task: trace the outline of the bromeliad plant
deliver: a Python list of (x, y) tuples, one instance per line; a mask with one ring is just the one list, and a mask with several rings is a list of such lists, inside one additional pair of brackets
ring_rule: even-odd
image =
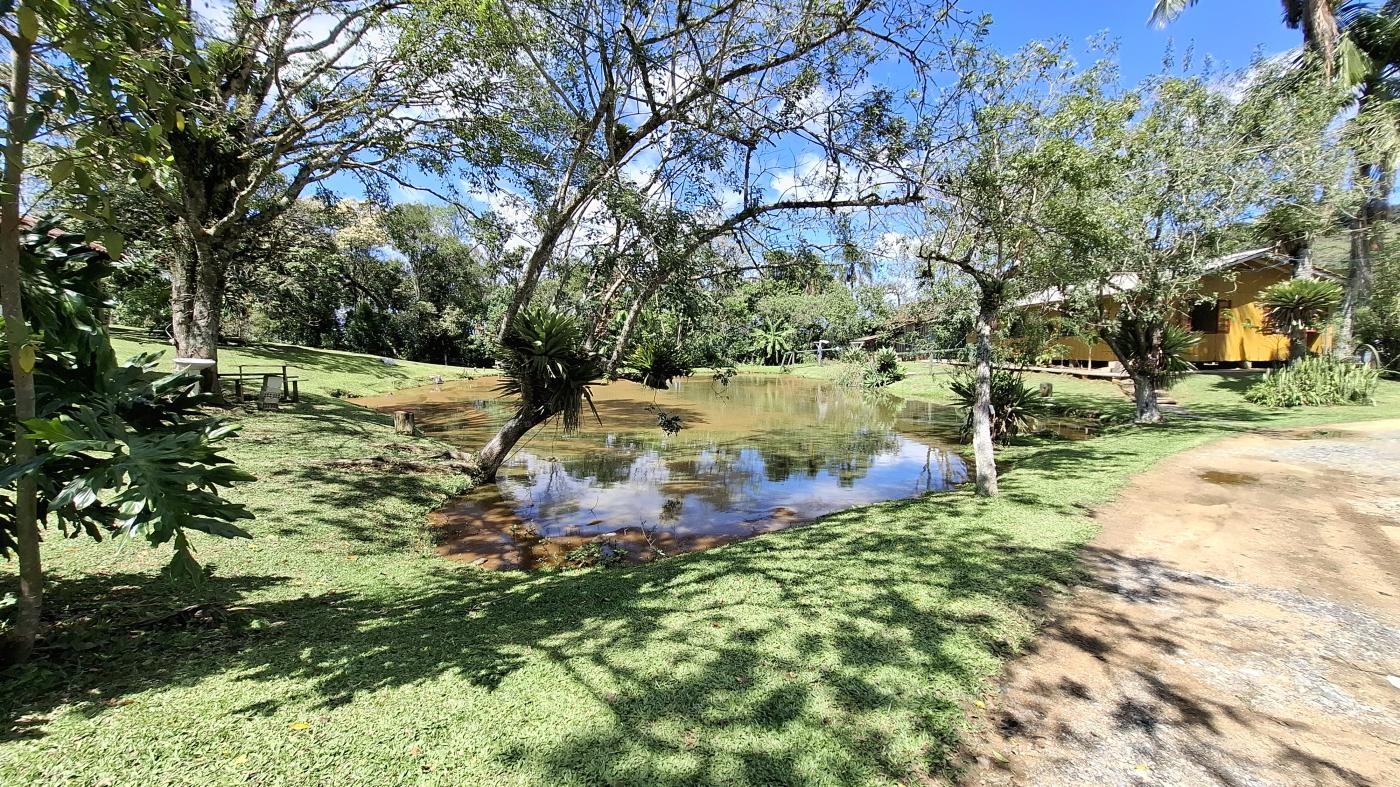
[(517, 398), (516, 412), (478, 453), (476, 476), (481, 482), (492, 482), (513, 446), (531, 429), (557, 417), (567, 434), (579, 431), (584, 406), (596, 414), (592, 403), (591, 386), (598, 383), (606, 374), (606, 364), (602, 356), (584, 349), (583, 334), (573, 317), (558, 311), (538, 308), (525, 310), (517, 314), (500, 346), (501, 381), (496, 391)]
[(1307, 331), (1320, 329), (1333, 311), (1340, 305), (1343, 295), (1342, 286), (1329, 281), (1314, 279), (1292, 279), (1269, 286), (1260, 293), (1260, 303), (1266, 310), (1266, 319), (1269, 329), (1289, 337), (1289, 363), (1296, 364), (1309, 356)]
[[(248, 537), (234, 522), (252, 517), (244, 507), (221, 498), (221, 489), (252, 477), (236, 469), (220, 451), (236, 428), (201, 411), (208, 398), (197, 391), (198, 379), (178, 374), (162, 376), (155, 373), (156, 355), (144, 355), (121, 364), (116, 361), (99, 311), (106, 306), (101, 287), (115, 267), (106, 254), (86, 243), (82, 236), (62, 233), (53, 222), (44, 220), (22, 235), (22, 290), (31, 341), (23, 347), (21, 362), (33, 368), (37, 416), (24, 422), (37, 451), (30, 461), (14, 462), (14, 386), (7, 380), (0, 394), (0, 450), (6, 455), (8, 468), (0, 475), (0, 555), (11, 557), (18, 542), (14, 489), (20, 478), (32, 478), (38, 486), (38, 522), (52, 524), (67, 537), (85, 534), (97, 539), (118, 534), (142, 538), (155, 545), (173, 542), (175, 550), (170, 572), (188, 577), (200, 576), (185, 531), (194, 530), (226, 537)], [(0, 363), (10, 364), (8, 348), (0, 349)]]
[(666, 390), (673, 378), (689, 376), (694, 370), (686, 352), (674, 344), (662, 341), (643, 343), (634, 350), (628, 361), (629, 373), (623, 375), (656, 390)]
[[(1026, 384), (1020, 373), (1008, 370), (993, 369), (991, 375), (991, 396), (992, 412), (991, 427), (993, 440), (1000, 443), (1008, 442), (1023, 433), (1032, 431), (1038, 426), (1039, 418), (1046, 410), (1046, 401), (1040, 395), (1038, 389)], [(949, 387), (964, 414), (963, 434), (966, 439), (972, 435), (972, 415), (977, 396), (974, 374), (969, 373), (952, 378)]]

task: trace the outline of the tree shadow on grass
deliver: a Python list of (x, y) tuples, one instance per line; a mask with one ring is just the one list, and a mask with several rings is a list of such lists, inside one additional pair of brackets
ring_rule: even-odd
[[(161, 686), (192, 686), (212, 676), (234, 674), (249, 684), (247, 702), (226, 712), (251, 716), (277, 713), (285, 701), (308, 702), (328, 713), (381, 697), (384, 691), (442, 680), (447, 690), (479, 694), (485, 706), (534, 703), (541, 714), (579, 707), (604, 708), (609, 721), (540, 738), (540, 731), (500, 728), (493, 756), (501, 766), (545, 783), (571, 777), (625, 783), (759, 783), (922, 778), (948, 768), (962, 706), (1003, 657), (1023, 644), (1043, 588), (1074, 576), (1073, 546), (1012, 544), (1003, 530), (977, 524), (976, 502), (965, 499), (956, 515), (929, 518), (929, 498), (828, 517), (822, 524), (642, 567), (526, 576), (439, 567), (410, 595), (362, 591), (250, 603), (193, 637), (184, 626), (159, 627), (133, 639), (113, 622), (101, 662), (67, 675), (65, 691), (21, 691), (4, 704), (7, 721), (101, 690), (101, 701), (79, 699), (84, 714), (102, 714), (125, 694)], [(137, 576), (88, 576), (55, 582), (55, 599), (105, 598), (117, 585), (136, 585)], [(233, 600), (268, 580), (237, 577), (211, 581), (214, 597)], [(305, 696), (288, 700), (266, 695), (257, 684), (293, 680)], [(564, 691), (542, 699), (531, 683), (561, 672)], [(65, 669), (61, 658), (42, 669)]]

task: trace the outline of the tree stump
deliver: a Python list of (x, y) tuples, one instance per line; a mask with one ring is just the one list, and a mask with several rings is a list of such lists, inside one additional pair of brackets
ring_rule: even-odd
[(396, 433), (404, 435), (416, 435), (415, 417), (413, 411), (395, 411), (393, 414), (394, 428)]
[(1045, 382), (1039, 385), (1039, 395), (1043, 398), (1048, 398), (1052, 396), (1053, 392), (1053, 383)]

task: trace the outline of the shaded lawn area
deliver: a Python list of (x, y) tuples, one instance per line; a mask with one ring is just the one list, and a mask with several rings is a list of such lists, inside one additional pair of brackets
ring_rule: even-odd
[[(269, 343), (258, 343), (237, 347), (219, 347), (219, 368), (226, 373), (236, 373), (238, 364), (268, 367), (290, 365), (289, 376), (298, 377), (301, 391), (313, 393), (348, 392), (349, 397), (366, 396), (429, 383), (432, 377), (440, 376), (447, 380), (493, 373), (493, 370), (441, 365), (399, 360), (387, 365), (376, 356), (348, 352)], [(160, 370), (173, 370), (174, 347), (146, 331), (127, 327), (112, 327), (113, 348), (120, 361), (142, 352), (162, 352)], [(270, 372), (274, 369), (260, 368), (249, 372)]]
[[(194, 594), (169, 587), (156, 573), (168, 554), (140, 546), (51, 541), (45, 550), (52, 577), (49, 617), (56, 620), (38, 665), (5, 675), (0, 702), (0, 784), (884, 784), (948, 776), (968, 705), (1034, 632), (1044, 591), (1074, 580), (1077, 550), (1096, 530), (1086, 512), (1158, 459), (1238, 429), (1400, 415), (1400, 385), (1387, 384), (1381, 406), (1278, 413), (1242, 405), (1228, 385), (1196, 378), (1189, 385), (1200, 407), (1239, 412), (1238, 420), (1196, 419), (1154, 429), (1121, 428), (1082, 442), (1031, 441), (1007, 450), (1003, 497), (987, 502), (960, 491), (846, 511), (803, 527), (645, 566), (538, 574), (486, 573), (432, 556), (423, 514), (463, 482), (451, 476), (373, 476), (323, 466), (324, 459), (372, 455), (397, 439), (384, 416), (314, 393), (295, 409), (249, 415), (233, 455), (261, 479), (237, 492), (258, 514), (252, 542), (198, 541), (199, 557), (216, 569), (206, 587)], [(379, 384), (335, 367), (336, 386)], [(212, 604), (198, 613), (166, 616), (197, 601)]]

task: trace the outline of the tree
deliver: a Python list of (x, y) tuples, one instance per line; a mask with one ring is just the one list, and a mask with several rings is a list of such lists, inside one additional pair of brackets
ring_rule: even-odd
[[(898, 57), (913, 60), (939, 44), (942, 31), (955, 25), (950, 3), (905, 4), (897, 0), (851, 0), (833, 5), (791, 4), (767, 0), (743, 3), (711, 2), (643, 6), (612, 0), (544, 0), (528, 7), (443, 1), (435, 25), (422, 31), (439, 57), (447, 58), (485, 38), (491, 51), (521, 53), (498, 64), (504, 70), (496, 88), (499, 102), (510, 106), (512, 150), (501, 166), (514, 195), (503, 197), (530, 211), (529, 247), (497, 332), (504, 337), (518, 311), (530, 304), (547, 270), (578, 246), (643, 247), (650, 259), (640, 272), (621, 265), (611, 278), (597, 278), (585, 297), (603, 299), (631, 287), (634, 303), (643, 302), (678, 271), (657, 258), (659, 239), (678, 252), (691, 245), (651, 231), (681, 217), (691, 225), (687, 236), (703, 244), (778, 212), (896, 204), (910, 201), (914, 195), (884, 193), (893, 179), (880, 174), (900, 169), (902, 124), (891, 106), (896, 96), (870, 85), (866, 75), (876, 63)], [(803, 150), (806, 181), (785, 190), (769, 190), (771, 154)], [(470, 71), (463, 77), (478, 83), (482, 75)]]
[[(159, 0), (135, 0), (98, 5), (74, 4), (52, 0), (30, 0), (8, 6), (0, 22), (0, 33), (11, 50), (3, 132), (4, 166), (0, 189), (0, 306), (5, 318), (6, 347), (13, 386), (13, 466), (26, 466), (36, 454), (27, 423), (36, 417), (34, 366), (38, 351), (24, 296), (21, 243), (23, 182), (35, 166), (47, 170), (51, 183), (71, 176), (83, 183), (90, 182), (87, 157), (117, 147), (149, 160), (155, 148), (146, 132), (151, 128), (134, 122), (109, 136), (80, 138), (77, 152), (50, 154), (38, 165), (28, 159), (30, 146), (72, 123), (112, 118), (140, 101), (121, 88), (140, 83), (151, 67), (143, 57), (156, 41), (187, 41), (188, 30), (180, 25), (178, 9)], [(20, 660), (27, 657), (37, 631), (42, 604), (43, 575), (39, 552), (37, 482), (28, 472), (15, 479), (14, 518), (15, 550), (20, 566), (19, 607), (9, 657)], [(50, 89), (36, 92), (36, 71), (42, 81), (61, 71), (68, 78)], [(121, 252), (121, 237), (111, 237), (108, 244), (113, 254)], [(106, 207), (99, 193), (89, 193), (90, 200), (100, 211)], [(159, 87), (150, 90), (150, 100), (160, 100)]]
[[(596, 318), (584, 332), (583, 346), (592, 349), (611, 335), (605, 370), (619, 367), (653, 297), (675, 283), (710, 274), (711, 246), (783, 217), (789, 223), (842, 210), (911, 204), (920, 200), (917, 179), (908, 177), (910, 128), (900, 109), (909, 98), (870, 81), (871, 69), (901, 63), (925, 74), (925, 59), (951, 46), (944, 32), (961, 28), (949, 3), (911, 3), (904, 0), (846, 0), (833, 4), (792, 4), (769, 0), (639, 5), (621, 0), (541, 0), (525, 5), (440, 0), (414, 29), (432, 69), (466, 51), (508, 53), (489, 63), (501, 161), (488, 169), (496, 189), (479, 200), (504, 204), (529, 217), (515, 226), (526, 247), (517, 270), (507, 272), (512, 290), (496, 333), (503, 341), (551, 274), (553, 293), (572, 292)], [(460, 84), (481, 85), (484, 72), (475, 66), (457, 71)], [(930, 92), (909, 102), (936, 111)], [(780, 166), (792, 172), (790, 183), (773, 175)], [(602, 258), (602, 269), (577, 262)], [(797, 151), (799, 166), (786, 165)]]
[[(438, 110), (451, 98), (463, 124), (475, 98), (460, 86), (450, 97), (427, 72), (400, 52), (393, 22), (402, 5), (395, 0), (234, 0), (227, 26), (203, 25), (193, 48), (173, 46), (160, 57), (159, 81), (174, 95), (169, 102), (149, 104), (144, 113), (148, 117), (174, 116), (178, 121), (161, 136), (169, 151), (155, 175), (141, 182), (178, 220), (179, 253), (171, 270), (173, 333), (180, 356), (216, 360), (227, 274), (241, 242), (288, 211), (303, 193), (343, 171), (358, 177), (374, 192), (389, 183), (416, 186), (405, 174), (414, 167), (443, 171), (446, 144), (436, 133), (442, 122)], [(206, 371), (205, 383), (212, 386), (217, 366)]]
[[(1317, 54), (1325, 72), (1330, 78), (1336, 67), (1341, 37), (1337, 9), (1344, 4), (1341, 0), (1282, 0), (1283, 21), (1291, 29), (1301, 29), (1305, 48)], [(1164, 26), (1174, 20), (1189, 7), (1196, 4), (1198, 0), (1155, 0), (1151, 20), (1155, 25)]]
[(1067, 249), (1066, 307), (1082, 333), (1096, 333), (1114, 352), (1133, 381), (1138, 423), (1157, 423), (1163, 419), (1155, 391), (1173, 379), (1183, 339), (1173, 329), (1200, 294), (1199, 283), (1223, 251), (1235, 228), (1244, 225), (1279, 192), (1268, 153), (1277, 149), (1283, 137), (1306, 132), (1285, 122), (1255, 123), (1260, 109), (1249, 101), (1235, 102), (1199, 77), (1161, 76), (1150, 78), (1135, 91), (1143, 107), (1118, 134), (1104, 136), (1116, 174), (1096, 200), (1100, 208), (1088, 219), (1097, 224), (1083, 233), (1093, 241), (1077, 249)]
[(499, 469), (516, 443), (531, 429), (558, 416), (566, 433), (578, 432), (584, 407), (593, 408), (590, 389), (604, 374), (603, 358), (583, 348), (583, 337), (576, 321), (569, 315), (541, 309), (530, 309), (515, 316), (510, 333), (501, 346), (500, 393), (518, 398), (515, 413), (478, 453), (476, 475), (480, 482), (493, 482)]
[(1363, 206), (1351, 219), (1349, 265), (1344, 297), (1340, 307), (1333, 352), (1342, 357), (1351, 356), (1355, 350), (1354, 323), (1357, 313), (1366, 305), (1372, 285), (1372, 259), (1382, 253), (1380, 228), (1390, 213), (1389, 199), (1394, 188), (1396, 163), (1400, 158), (1400, 115), (1397, 111), (1397, 77), (1400, 66), (1400, 1), (1388, 0), (1378, 6), (1369, 3), (1351, 2), (1342, 5), (1340, 17), (1348, 42), (1352, 43), (1356, 52), (1348, 77), (1357, 95), (1354, 117), (1347, 123), (1347, 139), (1361, 163), (1359, 181), (1364, 189), (1365, 199)]
[(1296, 364), (1310, 355), (1307, 337), (1308, 331), (1320, 329), (1325, 321), (1343, 300), (1343, 289), (1338, 285), (1329, 281), (1306, 279), (1295, 279), (1271, 285), (1260, 293), (1259, 302), (1267, 311), (1266, 319), (1270, 328), (1287, 336), (1290, 344), (1289, 364)]
[(768, 318), (750, 332), (751, 349), (767, 363), (776, 364), (781, 363), (783, 356), (794, 349), (793, 342), (795, 331), (791, 326)]
[(965, 276), (976, 290), (974, 403), (971, 430), (976, 462), (976, 492), (983, 496), (996, 495), (998, 485), (992, 430), (993, 337), (1005, 308), (1014, 301), (1018, 287), (1027, 291), (1042, 275), (1051, 247), (1074, 246), (1100, 178), (1107, 172), (1092, 142), (1107, 128), (1117, 128), (1132, 106), (1107, 94), (1113, 71), (1104, 63), (1078, 71), (1061, 44), (1033, 44), (1011, 56), (979, 51), (966, 65), (963, 81), (968, 88), (945, 135), (956, 141), (935, 165), (929, 184), (935, 191), (925, 214), (924, 242), (917, 253), (926, 261), (947, 266)]

